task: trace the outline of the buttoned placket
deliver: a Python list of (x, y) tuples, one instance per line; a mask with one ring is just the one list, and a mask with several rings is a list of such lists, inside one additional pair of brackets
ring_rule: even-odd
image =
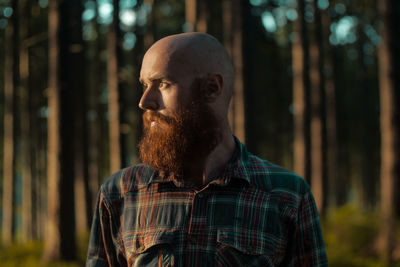
[(195, 235), (205, 227), (208, 225), (207, 209), (207, 202), (208, 202), (206, 190), (211, 186), (209, 184), (200, 190), (193, 190), (192, 202), (191, 209), (189, 215), (189, 222), (187, 228), (187, 236), (189, 244), (196, 244), (196, 239)]

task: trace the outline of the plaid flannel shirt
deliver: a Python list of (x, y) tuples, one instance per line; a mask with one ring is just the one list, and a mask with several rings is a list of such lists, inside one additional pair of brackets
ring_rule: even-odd
[(328, 266), (317, 209), (310, 188), (302, 178), (287, 170), (253, 155), (236, 139), (236, 152), (220, 176), (201, 189), (197, 189), (183, 179), (157, 172), (142, 164), (123, 169), (111, 176), (101, 187), (93, 220), (86, 266), (180, 266), (184, 267), (197, 266)]

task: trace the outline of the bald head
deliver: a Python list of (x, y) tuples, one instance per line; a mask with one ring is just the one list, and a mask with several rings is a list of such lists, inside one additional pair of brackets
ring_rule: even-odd
[(203, 78), (211, 74), (219, 74), (222, 78), (222, 98), (224, 98), (224, 102), (228, 104), (231, 97), (233, 88), (234, 72), (233, 66), (230, 58), (226, 50), (215, 37), (204, 33), (190, 32), (192, 33), (185, 33), (168, 36), (161, 39), (152, 45), (146, 53), (144, 59), (155, 54), (163, 55), (165, 60), (172, 64), (177, 65), (184, 69), (187, 74), (194, 75), (195, 78)]
[[(234, 152), (235, 143), (229, 124), (228, 115), (229, 103), (232, 93), (234, 74), (232, 63), (225, 48), (212, 36), (202, 33), (184, 33), (166, 37), (158, 41), (151, 46), (144, 56), (140, 73), (140, 80), (144, 87), (144, 91), (138, 106), (145, 111), (144, 116), (145, 128), (147, 132), (141, 144), (141, 156), (144, 161), (156, 169), (174, 171), (178, 169), (188, 171), (190, 177), (196, 177), (205, 181), (205, 177), (215, 171), (217, 165), (226, 163)], [(178, 168), (169, 168), (165, 166), (173, 166), (177, 164), (182, 166)]]

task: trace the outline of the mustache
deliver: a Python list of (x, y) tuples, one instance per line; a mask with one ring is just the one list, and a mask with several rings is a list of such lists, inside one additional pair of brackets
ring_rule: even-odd
[(174, 119), (174, 118), (161, 114), (155, 111), (145, 111), (143, 115), (143, 120), (145, 123), (149, 123), (153, 121), (155, 122), (162, 123), (170, 124), (173, 123)]

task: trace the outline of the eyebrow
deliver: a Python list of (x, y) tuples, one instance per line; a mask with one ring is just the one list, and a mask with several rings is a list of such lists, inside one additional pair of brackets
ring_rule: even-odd
[[(152, 82), (154, 81), (158, 81), (164, 79), (166, 79), (172, 82), (176, 82), (175, 81), (172, 77), (166, 75), (156, 74), (152, 76), (147, 79)], [(139, 77), (139, 82), (143, 84), (144, 83), (144, 79), (140, 78)]]

